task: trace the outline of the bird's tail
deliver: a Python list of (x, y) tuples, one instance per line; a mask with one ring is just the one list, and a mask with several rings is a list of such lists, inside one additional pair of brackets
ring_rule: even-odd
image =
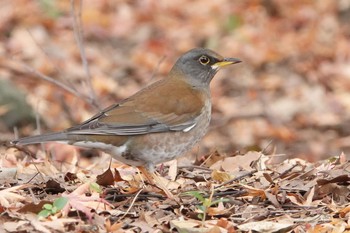
[(67, 133), (63, 132), (56, 132), (54, 133), (50, 133), (41, 135), (33, 136), (26, 137), (15, 140), (11, 142), (11, 144), (20, 146), (32, 144), (38, 144), (43, 142), (56, 141), (66, 141), (68, 140)]

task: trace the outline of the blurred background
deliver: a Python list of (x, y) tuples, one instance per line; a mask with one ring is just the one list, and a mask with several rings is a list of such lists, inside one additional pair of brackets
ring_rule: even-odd
[[(221, 71), (212, 82), (213, 115), (210, 130), (205, 138), (192, 152), (199, 157), (217, 151), (222, 155), (253, 150), (264, 150), (270, 154), (281, 154), (287, 157), (298, 157), (312, 161), (350, 153), (350, 0), (234, 0), (184, 0), (170, 1), (148, 0), (84, 0), (79, 13), (79, 3), (75, 4), (75, 13), (81, 16), (82, 26), (77, 28), (83, 32), (83, 43), (76, 44), (71, 1), (37, 0), (6, 0), (0, 2), (0, 141), (13, 140), (15, 130), (21, 136), (36, 134), (39, 125), (42, 132), (61, 130), (89, 118), (98, 110), (129, 96), (148, 84), (165, 76), (181, 54), (194, 47), (209, 47), (224, 56), (239, 58), (244, 62)], [(79, 45), (85, 49), (93, 90), (90, 88), (87, 70), (82, 63)], [(54, 83), (64, 83), (63, 88)], [(54, 79), (49, 81), (43, 75)]]

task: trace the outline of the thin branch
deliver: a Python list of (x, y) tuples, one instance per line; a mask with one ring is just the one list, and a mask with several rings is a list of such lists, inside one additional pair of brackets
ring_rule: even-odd
[(121, 216), (120, 220), (124, 218), (130, 211), (133, 206), (134, 206), (135, 202), (138, 198), (140, 194), (143, 190), (143, 188), (141, 189), (137, 192), (130, 205), (126, 212), (122, 215), (124, 216)]
[[(68, 86), (63, 83), (52, 78), (36, 70), (28, 65), (21, 63), (22, 67), (27, 70), (27, 72), (31, 73), (38, 77), (55, 85), (76, 96), (80, 98), (81, 98), (85, 99), (85, 96), (84, 96), (78, 92), (73, 88)], [(91, 102), (90, 98), (87, 98), (89, 103), (91, 104)]]
[[(32, 40), (35, 44), (40, 50), (51, 64), (54, 69), (55, 69), (57, 73), (61, 74), (62, 73), (60, 69), (55, 65), (51, 58), (45, 50), (37, 41), (30, 30), (28, 29), (26, 29), (27, 33), (28, 33)], [(64, 81), (68, 81), (70, 80), (66, 80)]]
[[(31, 67), (30, 66), (16, 60), (12, 58), (9, 59), (13, 60), (21, 64), (29, 73), (33, 73), (34, 74), (38, 77), (55, 85), (59, 87), (72, 94), (88, 103), (89, 105), (93, 106), (98, 109), (100, 108), (98, 107), (95, 99), (96, 99), (94, 95), (91, 97), (85, 94), (80, 93), (74, 88), (72, 84), (69, 80), (64, 80), (69, 83), (68, 84), (72, 86), (73, 87), (71, 87), (64, 83), (47, 76)], [(36, 45), (50, 62), (53, 64), (53, 63), (48, 55), (44, 49), (37, 42), (32, 34), (30, 30), (27, 30), (28, 33), (33, 40), (33, 41)], [(61, 72), (55, 65), (54, 68), (58, 73), (62, 73)], [(90, 88), (92, 87), (90, 84)]]
[(73, 25), (74, 35), (77, 45), (79, 49), (83, 67), (85, 71), (87, 78), (87, 83), (90, 90), (91, 98), (91, 102), (93, 106), (99, 109), (99, 105), (97, 101), (96, 95), (92, 84), (92, 78), (88, 62), (86, 56), (86, 52), (85, 52), (82, 28), (81, 15), (82, 4), (82, 0), (78, 0), (79, 6), (78, 11), (76, 11), (75, 4), (75, 0), (71, 0), (71, 12), (73, 19)]
[[(68, 92), (81, 99), (90, 105), (94, 106), (94, 99), (88, 96), (78, 92), (74, 87), (71, 87), (67, 85), (44, 74), (28, 65), (24, 63), (19, 61), (12, 58), (9, 58), (14, 61), (18, 64), (22, 66), (22, 68), (26, 70), (26, 72), (31, 73), (35, 76), (34, 77), (40, 78), (57, 86)], [(15, 71), (17, 72), (19, 71), (10, 67), (7, 67), (7, 68)]]
[(241, 179), (247, 176), (249, 176), (255, 173), (258, 170), (254, 170), (247, 172), (230, 180), (227, 181), (215, 187), (215, 189), (217, 189), (230, 183), (232, 183)]
[[(40, 135), (41, 133), (41, 127), (40, 120), (40, 116), (38, 112), (39, 111), (35, 111), (35, 117), (37, 129), (37, 133), (35, 134)], [(44, 144), (45, 143), (41, 143), (41, 147), (42, 151), (45, 151)], [(38, 101), (36, 108), (37, 109), (39, 109), (39, 103)]]

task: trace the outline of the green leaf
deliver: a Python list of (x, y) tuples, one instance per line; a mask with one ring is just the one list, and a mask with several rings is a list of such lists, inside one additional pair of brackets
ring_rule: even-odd
[(210, 207), (212, 202), (211, 201), (210, 199), (206, 198), (205, 198), (203, 202), (203, 206), (208, 207)]
[(43, 210), (38, 213), (38, 217), (41, 217), (46, 218), (51, 215), (51, 211), (49, 210), (45, 209)]
[(101, 193), (102, 191), (99, 184), (98, 184), (94, 182), (92, 183), (90, 183), (90, 188), (93, 192), (94, 191), (98, 193)]
[(204, 202), (204, 200), (203, 193), (199, 191), (189, 191), (184, 193), (185, 195), (189, 195), (194, 197), (198, 199), (199, 201)]
[(53, 206), (51, 205), (53, 204), (44, 204), (43, 207), (44, 208), (42, 209), (51, 210)]
[(53, 206), (52, 211), (51, 209), (52, 214), (58, 213), (57, 212), (58, 210), (56, 206)]
[(59, 197), (61, 198), (57, 198), (53, 203), (53, 206), (56, 207), (56, 212), (64, 208), (64, 206), (68, 203), (68, 199), (64, 197)]
[(199, 219), (203, 220), (204, 216), (201, 212), (200, 214), (197, 215), (198, 219)]
[(206, 207), (202, 205), (200, 205), (196, 207), (203, 212), (207, 211), (206, 210)]

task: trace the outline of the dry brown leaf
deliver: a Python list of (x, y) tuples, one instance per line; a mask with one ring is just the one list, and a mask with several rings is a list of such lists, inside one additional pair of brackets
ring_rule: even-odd
[(90, 191), (90, 183), (88, 182), (79, 187), (71, 193), (68, 194), (64, 193), (61, 195), (69, 200), (68, 201), (64, 208), (62, 210), (62, 214), (63, 216), (67, 216), (69, 212), (72, 208), (82, 212), (91, 220), (92, 218), (91, 209), (95, 210), (96, 212), (101, 211), (103, 211), (113, 206), (104, 200), (105, 199), (100, 198), (98, 193), (92, 192), (90, 196), (88, 196), (84, 195)]
[(109, 167), (105, 172), (101, 174), (96, 177), (96, 183), (103, 186), (113, 185), (115, 180), (114, 174), (113, 173)]
[(255, 169), (250, 166), (260, 158), (262, 154), (261, 153), (252, 151), (244, 155), (238, 155), (234, 157), (227, 157), (222, 160), (218, 161), (210, 167), (212, 169), (221, 170), (221, 169), (227, 172), (236, 172), (242, 169), (246, 170), (247, 171), (251, 171)]
[(265, 195), (267, 198), (276, 208), (280, 208), (281, 206), (277, 199), (277, 197), (269, 192), (270, 191), (265, 191)]
[(169, 166), (169, 170), (168, 175), (169, 176), (171, 181), (175, 181), (177, 176), (178, 167), (178, 163), (177, 160), (173, 160), (168, 162), (165, 164)]
[(230, 211), (229, 209), (225, 209), (214, 207), (209, 207), (207, 210), (208, 217), (209, 216), (221, 216), (225, 215), (227, 218), (227, 214), (231, 212)]
[(171, 222), (170, 220), (171, 229), (175, 228), (180, 232), (194, 232), (195, 228), (196, 228), (201, 225), (199, 221), (187, 220), (172, 220)]
[(31, 186), (31, 185), (26, 184), (24, 185), (20, 185), (9, 188), (6, 188), (2, 190), (0, 190), (0, 203), (4, 208), (15, 207), (19, 207), (20, 203), (28, 198), (25, 197), (25, 196), (15, 193), (16, 192), (19, 190), (27, 188)]
[(347, 207), (342, 208), (339, 212), (340, 215), (343, 219), (350, 211), (350, 205), (345, 206)]
[(221, 218), (217, 221), (216, 225), (220, 227), (227, 230), (228, 233), (234, 233), (235, 231), (234, 225), (236, 225), (231, 221), (229, 221), (225, 218)]
[(215, 226), (212, 227), (206, 232), (211, 233), (221, 233), (222, 232), (220, 228), (221, 227)]
[(320, 196), (328, 195), (332, 195), (332, 200), (335, 200), (339, 205), (345, 204), (348, 202), (346, 197), (347, 197), (350, 191), (348, 187), (339, 185), (334, 183), (328, 183), (330, 184), (326, 184), (319, 187), (318, 192)]
[[(349, 191), (348, 179), (338, 179), (341, 175), (348, 174), (349, 145), (350, 79), (349, 59), (350, 53), (348, 18), (350, 9), (349, 0), (335, 1), (293, 1), (292, 5), (281, 1), (249, 1), (211, 0), (195, 1), (182, 0), (174, 1), (119, 1), (115, 4), (105, 1), (85, 0), (81, 12), (83, 24), (81, 29), (94, 88), (102, 107), (123, 99), (154, 80), (165, 76), (178, 56), (183, 52), (199, 45), (211, 47), (224, 56), (236, 56), (245, 61), (241, 65), (220, 71), (220, 76), (211, 83), (213, 114), (210, 130), (194, 155), (200, 156), (218, 148), (221, 155), (232, 154), (237, 150), (251, 149), (268, 151), (275, 157), (283, 158), (300, 157), (299, 161), (292, 159), (282, 164), (265, 168), (264, 156), (254, 161), (243, 161), (250, 156), (243, 156), (240, 160), (226, 164), (221, 156), (221, 163), (214, 169), (238, 176), (238, 170), (257, 169), (271, 176), (255, 172), (236, 181), (267, 192), (265, 196), (270, 202), (281, 201), (281, 209), (275, 209), (271, 206), (265, 207), (260, 198), (247, 198), (243, 201), (234, 195), (228, 197), (236, 208), (229, 221), (239, 225), (249, 216), (249, 221), (274, 221), (283, 215), (292, 217), (298, 224), (293, 232), (340, 232), (348, 230), (347, 198)], [(91, 116), (94, 111), (83, 100), (63, 91), (25, 71), (19, 63), (25, 63), (57, 80), (63, 80), (80, 92), (90, 94), (85, 70), (79, 58), (79, 49), (74, 40), (74, 33), (67, 33), (72, 27), (70, 1), (40, 1), (16, 0), (3, 2), (0, 8), (0, 31), (3, 36), (0, 42), (0, 70), (1, 78), (9, 79), (26, 92), (26, 98), (44, 122), (43, 131), (64, 129)], [(35, 199), (48, 200), (52, 196), (41, 196), (48, 177), (58, 180), (57, 176), (68, 171), (85, 176), (76, 175), (83, 180), (102, 172), (93, 160), (77, 156), (76, 149), (66, 149), (57, 144), (51, 151), (52, 159), (69, 162), (57, 164), (44, 164), (42, 152), (32, 149), (39, 156), (38, 160), (26, 160), (24, 153), (5, 152), (1, 159), (3, 167), (16, 167), (18, 173), (10, 184), (30, 182), (38, 185), (33, 189), (13, 193), (22, 195), (28, 200), (18, 201), (19, 205)], [(140, 219), (140, 212), (153, 208), (155, 203), (163, 204), (168, 201), (150, 197), (143, 193), (135, 202), (125, 220), (125, 231), (161, 231), (149, 227), (146, 222)], [(179, 192), (199, 189), (207, 193), (209, 173), (196, 168), (186, 169), (179, 174), (171, 171), (170, 177), (180, 183)], [(4, 219), (19, 225), (11, 231), (35, 230), (28, 220), (21, 217), (16, 208), (6, 209), (1, 208), (0, 230)], [(180, 207), (168, 203), (169, 207), (157, 209), (168, 214), (169, 218), (176, 219), (189, 211), (191, 203), (179, 203)], [(137, 192), (142, 183), (138, 173), (121, 171), (121, 186), (132, 186)], [(235, 184), (218, 190), (218, 195), (245, 192), (246, 188)], [(0, 136), (7, 140), (13, 136), (12, 125), (7, 130), (0, 121)], [(206, 220), (204, 229), (216, 232), (219, 221), (213, 216), (211, 225)], [(36, 125), (19, 127), (19, 135), (31, 135)], [(85, 222), (80, 221), (73, 224), (81, 231), (89, 232)], [(341, 155), (336, 160), (324, 161), (330, 154)], [(68, 190), (78, 179), (60, 185)], [(100, 158), (95, 159), (105, 171), (107, 163)], [(124, 202), (116, 202), (121, 213), (125, 213)], [(305, 204), (315, 205), (319, 201), (318, 208), (306, 208), (299, 205)], [(206, 161), (209, 165), (218, 158), (214, 155)], [(105, 221), (101, 223), (96, 225), (102, 232)], [(314, 165), (305, 161), (321, 161)], [(322, 185), (316, 183), (317, 179), (325, 181)], [(289, 203), (288, 196), (298, 204)], [(314, 220), (309, 220), (308, 215), (316, 216)], [(166, 57), (157, 68), (157, 62)], [(37, 166), (43, 177), (37, 175)], [(198, 226), (191, 230), (200, 230), (200, 221)], [(253, 196), (259, 195), (259, 191), (254, 191)], [(189, 162), (192, 156), (186, 156)]]
[(53, 202), (45, 201), (41, 201), (41, 202), (37, 204), (31, 203), (25, 205), (17, 211), (20, 213), (25, 213), (30, 212), (36, 214), (37, 214), (44, 208), (42, 208), (44, 204), (50, 204)]
[(315, 193), (315, 187), (316, 186), (312, 187), (310, 191), (306, 193), (306, 199), (304, 203), (304, 205), (308, 206), (312, 206), (310, 205), (312, 204)]
[(247, 185), (239, 184), (239, 185), (243, 187), (247, 192), (247, 193), (243, 195), (246, 196), (259, 197), (263, 200), (265, 200), (266, 199), (265, 190), (259, 189), (252, 187), (251, 187)]
[(261, 221), (259, 222), (251, 222), (242, 224), (237, 226), (240, 230), (245, 231), (250, 231), (252, 230), (258, 232), (282, 232), (280, 231), (286, 232), (290, 230), (291, 230), (294, 225), (292, 222), (288, 223), (282, 223), (267, 221)]
[(118, 166), (115, 168), (118, 172), (122, 180), (127, 181), (129, 182), (134, 181), (140, 176), (134, 174), (138, 173), (137, 172), (137, 170), (131, 166), (121, 165), (122, 166)]
[(323, 200), (313, 200), (315, 192), (315, 187), (312, 187), (306, 195), (306, 199), (297, 194), (289, 193), (288, 193), (286, 197), (293, 203), (299, 206), (315, 206), (319, 205), (319, 203)]
[[(105, 225), (107, 233), (108, 232), (119, 233), (119, 229), (120, 231), (124, 223), (122, 222), (116, 222), (112, 224), (111, 223), (109, 219), (107, 219)], [(120, 232), (122, 232), (121, 230)]]
[(230, 180), (234, 177), (233, 176), (226, 172), (222, 172), (217, 170), (213, 170), (213, 172), (211, 174), (212, 179), (219, 182), (220, 183), (222, 183)]
[(350, 176), (346, 174), (342, 174), (344, 175), (340, 175), (331, 179), (318, 179), (317, 182), (318, 185), (324, 185), (330, 183), (345, 183), (350, 181)]
[(79, 222), (79, 220), (71, 218), (54, 218), (50, 221), (42, 221), (38, 219), (37, 215), (31, 214), (26, 214), (26, 219), (28, 219), (29, 220), (31, 225), (35, 228), (34, 229), (40, 232), (51, 233), (53, 230), (58, 231), (64, 232), (65, 230), (65, 224), (69, 224)]

